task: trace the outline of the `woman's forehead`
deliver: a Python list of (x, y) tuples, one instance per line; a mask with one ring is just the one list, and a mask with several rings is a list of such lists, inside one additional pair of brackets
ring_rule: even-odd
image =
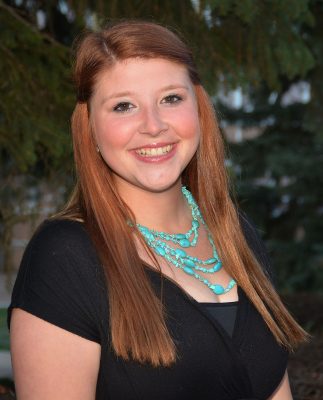
[(189, 90), (192, 86), (186, 66), (165, 59), (157, 58), (131, 58), (122, 61), (118, 61), (111, 67), (101, 72), (96, 79), (95, 90), (97, 93), (104, 92), (120, 92), (132, 90), (137, 92), (146, 88), (156, 89), (155, 90), (169, 89), (182, 86)]

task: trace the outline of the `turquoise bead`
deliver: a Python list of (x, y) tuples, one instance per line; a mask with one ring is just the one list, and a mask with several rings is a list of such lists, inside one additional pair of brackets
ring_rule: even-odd
[(194, 262), (191, 260), (186, 258), (186, 259), (183, 260), (183, 265), (184, 263), (187, 267), (194, 268), (196, 266)]
[(218, 260), (214, 258), (211, 258), (207, 260), (206, 259), (205, 264), (209, 265), (210, 264), (215, 264)]
[(218, 295), (220, 295), (224, 293), (224, 289), (222, 285), (216, 284), (214, 285), (213, 285), (210, 287), (213, 292)]
[(179, 240), (182, 239), (186, 239), (186, 235), (184, 234), (177, 234), (176, 233), (175, 238)]
[(166, 252), (162, 247), (158, 246), (155, 247), (155, 252), (159, 255), (163, 257), (165, 256)]
[(181, 239), (179, 242), (180, 246), (186, 248), (191, 246), (191, 244), (189, 240), (185, 238), (186, 239)]
[(145, 236), (146, 236), (148, 240), (153, 241), (155, 237), (154, 236), (153, 234), (149, 232), (145, 232)]
[(154, 240), (155, 237), (154, 236), (147, 228), (143, 227), (141, 227), (140, 230), (141, 232), (144, 236), (145, 237), (149, 240)]
[(176, 249), (175, 252), (177, 256), (182, 257), (186, 257), (186, 255), (187, 255), (185, 251), (181, 249)]
[(219, 262), (213, 267), (214, 272), (216, 272), (220, 270), (222, 266), (222, 264), (223, 263)]
[(189, 267), (185, 267), (183, 268), (184, 272), (185, 272), (190, 275), (194, 275), (195, 272), (190, 268)]

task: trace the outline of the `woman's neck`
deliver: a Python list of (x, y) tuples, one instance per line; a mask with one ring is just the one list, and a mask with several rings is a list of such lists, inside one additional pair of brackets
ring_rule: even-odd
[(191, 228), (191, 212), (183, 195), (181, 189), (181, 183), (179, 182), (163, 192), (152, 192), (136, 187), (127, 188), (127, 191), (119, 190), (120, 195), (135, 215), (136, 222), (151, 229), (172, 233), (183, 232)]

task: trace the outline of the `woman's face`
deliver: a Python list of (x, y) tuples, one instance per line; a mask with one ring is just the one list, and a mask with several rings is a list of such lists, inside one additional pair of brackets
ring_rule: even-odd
[(200, 130), (197, 104), (193, 86), (184, 66), (162, 59), (141, 59), (136, 58), (117, 63), (110, 69), (102, 73), (98, 78), (90, 104), (91, 122), (96, 142), (103, 158), (112, 171), (119, 190), (125, 193), (130, 186), (153, 192), (160, 192), (166, 190), (178, 181), (183, 171), (195, 153), (199, 144)]

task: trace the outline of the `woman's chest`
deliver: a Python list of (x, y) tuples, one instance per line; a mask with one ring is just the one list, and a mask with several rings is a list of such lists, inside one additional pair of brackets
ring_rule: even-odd
[[(155, 400), (208, 399), (217, 400), (251, 398), (266, 399), (275, 390), (286, 368), (287, 353), (279, 347), (259, 316), (248, 302), (241, 290), (239, 290), (240, 301), (232, 339), (216, 321), (195, 302), (187, 297), (176, 285), (169, 281), (165, 281), (163, 295), (167, 324), (176, 345), (177, 353), (177, 362), (169, 367), (154, 367), (120, 359), (114, 355), (109, 346), (103, 346), (98, 386), (98, 399), (122, 399)], [(158, 291), (160, 290), (160, 276), (155, 272), (151, 272), (152, 280)]]
[(213, 325), (206, 315), (194, 312), (189, 313), (177, 306), (170, 311), (168, 306), (168, 326), (176, 346), (177, 356), (176, 362), (171, 367), (153, 367), (149, 365), (144, 365), (131, 361), (126, 362), (107, 353), (106, 374), (111, 399), (171, 400), (192, 399), (219, 400), (245, 398), (251, 391), (247, 373), (234, 347), (230, 342), (228, 337), (222, 329)]

